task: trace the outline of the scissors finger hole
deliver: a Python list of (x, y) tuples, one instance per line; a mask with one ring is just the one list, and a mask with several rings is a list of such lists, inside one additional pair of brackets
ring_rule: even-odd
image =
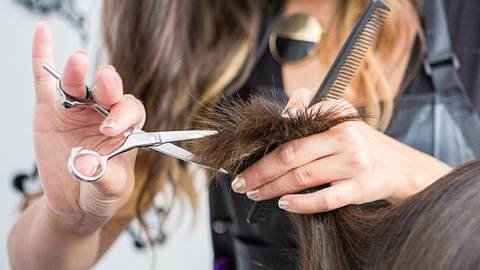
[(87, 182), (93, 182), (98, 180), (104, 175), (106, 168), (106, 160), (101, 155), (96, 152), (89, 150), (84, 149), (77, 147), (78, 148), (73, 148), (68, 162), (68, 168), (71, 174), (79, 180)]

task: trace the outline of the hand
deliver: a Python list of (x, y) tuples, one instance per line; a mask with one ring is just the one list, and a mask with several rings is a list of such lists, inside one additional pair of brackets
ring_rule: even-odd
[[(96, 183), (86, 183), (75, 180), (68, 171), (66, 164), (72, 147), (81, 146), (104, 153), (110, 153), (124, 138), (120, 135), (133, 126), (142, 127), (145, 117), (145, 113), (142, 103), (130, 95), (124, 95), (121, 78), (112, 66), (103, 66), (96, 74), (96, 87), (93, 95), (94, 101), (111, 110), (108, 118), (104, 118), (91, 108), (81, 108), (63, 109), (56, 98), (55, 80), (41, 66), (46, 63), (53, 65), (52, 30), (47, 23), (38, 24), (33, 43), (32, 58), (36, 97), (33, 124), (35, 154), (44, 193), (44, 198), (55, 221), (76, 232), (86, 232), (95, 231), (111, 218), (119, 208), (126, 203), (134, 187), (134, 167), (136, 152), (131, 151), (109, 160), (106, 175)], [(88, 57), (84, 51), (79, 51), (70, 56), (64, 70), (61, 87), (71, 95), (80, 98), (86, 97), (85, 86), (86, 75), (89, 65)], [(76, 160), (80, 172), (90, 176), (97, 170), (98, 162), (94, 157), (85, 156)]]
[[(257, 201), (280, 197), (279, 207), (290, 212), (309, 214), (333, 210), (349, 204), (360, 204), (381, 199), (397, 202), (423, 189), (451, 168), (436, 159), (400, 143), (370, 127), (362, 121), (342, 123), (323, 133), (292, 141), (282, 145), (242, 172), (231, 184), (234, 191), (247, 194), (250, 199)], [(312, 94), (306, 89), (295, 91), (286, 108), (303, 108), (309, 104)], [(294, 194), (307, 189), (320, 186), (326, 184), (331, 184), (326, 188), (307, 194)]]

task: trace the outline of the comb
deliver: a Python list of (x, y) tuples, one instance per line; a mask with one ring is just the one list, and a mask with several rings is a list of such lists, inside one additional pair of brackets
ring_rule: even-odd
[(370, 0), (368, 5), (343, 46), (329, 70), (320, 87), (317, 91), (312, 100), (309, 107), (323, 100), (331, 100), (340, 99), (343, 95), (364, 59), (368, 51), (375, 41), (379, 33), (382, 28), (390, 10), (382, 0)]
[[(368, 4), (337, 56), (334, 62), (331, 66), (310, 104), (309, 107), (323, 100), (333, 100), (340, 99), (343, 95), (364, 59), (368, 51), (375, 41), (379, 33), (382, 28), (390, 10), (386, 4), (381, 0), (369, 0)], [(259, 202), (255, 202), (250, 209), (247, 218), (247, 222), (252, 223), (258, 223), (266, 221), (271, 213), (276, 209), (277, 200), (275, 199)], [(303, 191), (310, 192), (313, 190)]]

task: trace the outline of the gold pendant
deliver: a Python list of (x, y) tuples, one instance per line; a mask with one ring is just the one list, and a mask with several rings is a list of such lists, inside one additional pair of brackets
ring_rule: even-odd
[(303, 13), (296, 13), (282, 20), (282, 21), (276, 29), (270, 34), (269, 43), (269, 49), (274, 59), (280, 64), (287, 64), (298, 63), (305, 59), (313, 53), (321, 40), (324, 31), (322, 26), (316, 17)]

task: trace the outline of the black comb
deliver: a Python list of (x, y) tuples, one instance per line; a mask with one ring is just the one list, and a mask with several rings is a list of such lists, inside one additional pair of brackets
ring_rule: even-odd
[(310, 104), (311, 106), (323, 100), (331, 100), (340, 99), (343, 95), (364, 59), (366, 54), (375, 41), (379, 32), (382, 28), (390, 10), (382, 0), (370, 0), (366, 9), (350, 34), (329, 70), (320, 87), (317, 91)]
[[(381, 0), (369, 0), (368, 5), (347, 39), (330, 68), (320, 87), (317, 91), (312, 100), (309, 107), (323, 100), (331, 100), (340, 99), (349, 85), (358, 68), (363, 61), (366, 54), (375, 41), (379, 32), (383, 26), (390, 10), (386, 4)], [(250, 209), (247, 219), (248, 223), (257, 223), (266, 221), (277, 205), (277, 199), (260, 202), (255, 202)], [(303, 191), (310, 192), (313, 190)]]

